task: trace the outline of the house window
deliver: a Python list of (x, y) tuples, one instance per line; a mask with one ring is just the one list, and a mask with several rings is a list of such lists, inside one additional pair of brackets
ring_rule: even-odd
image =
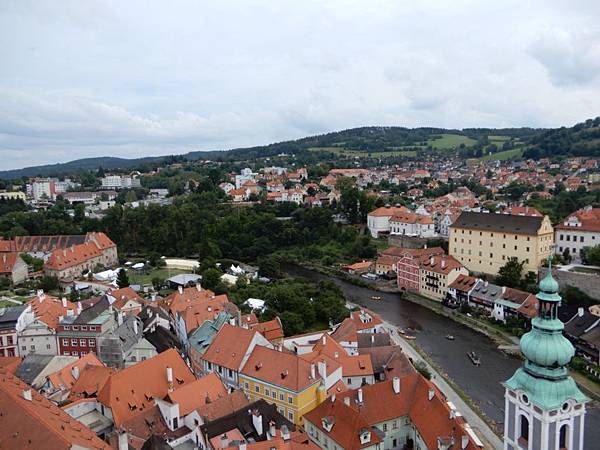
[(76, 339), (71, 339), (71, 345), (73, 346), (77, 346), (78, 344), (78, 340)]
[(80, 339), (80, 346), (85, 347), (86, 345), (86, 339)]
[(96, 326), (91, 326), (89, 327), (90, 331), (95, 331), (96, 330)]
[(265, 394), (266, 396), (270, 396), (270, 390), (266, 388), (265, 389)]
[(290, 421), (293, 421), (294, 419), (294, 413), (292, 411), (288, 411), (288, 417)]
[(272, 398), (275, 399), (277, 398), (277, 393), (274, 391), (272, 391)]
[(256, 385), (255, 387), (255, 391), (258, 393), (260, 393), (260, 385)]
[(88, 346), (92, 347), (95, 346), (95, 340), (93, 339), (89, 339), (88, 342)]
[(64, 351), (63, 354), (65, 356), (70, 356), (70, 352), (66, 351)]
[(80, 327), (76, 326), (71, 327), (73, 328), (73, 331), (77, 331), (80, 329), (78, 328)]
[(383, 431), (386, 432), (388, 431), (388, 427), (386, 423), (384, 423), (383, 426)]
[(63, 326), (63, 328), (65, 331), (69, 331), (70, 330), (70, 326)]
[(249, 389), (249, 384), (248, 382), (244, 382), (244, 387), (245, 389)]
[(279, 394), (279, 399), (280, 401), (284, 401), (284, 394), (282, 393)]
[(87, 326), (81, 326), (81, 330), (83, 331), (87, 331)]
[(62, 345), (64, 346), (68, 346), (69, 344), (69, 340), (67, 339), (62, 339)]
[(293, 404), (293, 398), (292, 396), (288, 396), (288, 402), (289, 404)]
[(562, 449), (566, 449), (567, 447), (568, 440), (569, 434), (569, 428), (567, 424), (565, 424), (560, 427), (559, 442), (559, 448)]

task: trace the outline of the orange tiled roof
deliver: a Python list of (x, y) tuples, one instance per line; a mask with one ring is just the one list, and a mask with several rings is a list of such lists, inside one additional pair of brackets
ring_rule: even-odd
[(437, 255), (429, 257), (426, 256), (421, 258), (420, 263), (420, 267), (424, 270), (448, 275), (452, 270), (462, 268), (462, 264), (453, 257), (449, 255)]
[[(293, 391), (298, 392), (316, 383), (320, 382), (318, 377), (311, 379), (311, 363), (293, 353), (281, 352), (261, 346), (256, 346), (248, 359), (241, 372), (243, 374)], [(327, 373), (331, 373), (330, 368)]]
[(281, 322), (279, 318), (280, 317), (276, 317), (269, 321), (265, 322), (261, 322), (250, 326), (252, 330), (256, 331), (263, 335), (266, 339), (270, 341), (280, 339), (284, 337), (284, 334)]
[(86, 241), (94, 241), (98, 246), (102, 250), (110, 248), (116, 247), (116, 245), (105, 233), (101, 232), (91, 232), (86, 235)]
[(174, 316), (176, 312), (180, 312), (183, 311), (194, 302), (209, 300), (215, 296), (214, 292), (210, 290), (195, 286), (176, 291), (161, 301), (161, 303), (170, 314)]
[(228, 391), (219, 377), (214, 372), (207, 375), (173, 391), (167, 395), (166, 400), (173, 404), (179, 404), (179, 413), (182, 418), (195, 410), (198, 410), (215, 401), (228, 395)]
[(16, 252), (2, 252), (0, 255), (0, 273), (12, 273), (13, 268), (20, 254)]
[(233, 413), (241, 409), (250, 404), (245, 394), (242, 390), (235, 390), (230, 394), (203, 406), (200, 412), (201, 416), (204, 418), (205, 422), (209, 422)]
[(192, 303), (183, 310), (178, 313), (184, 320), (186, 327), (186, 332), (189, 334), (203, 324), (206, 320), (212, 320), (217, 316), (219, 312), (226, 310), (237, 310), (237, 306), (229, 301), (227, 295), (223, 294), (206, 300), (200, 300)]
[(411, 212), (409, 209), (403, 206), (398, 207), (381, 207), (376, 209), (367, 214), (370, 216), (377, 217), (386, 217), (386, 216), (390, 217), (402, 215), (402, 214)]
[[(96, 436), (94, 432), (70, 416), (15, 376), (0, 367), (0, 411), (4, 411), (0, 428), (0, 448), (13, 449), (38, 448), (48, 450), (68, 450), (76, 446), (81, 448), (110, 450), (110, 446)], [(24, 399), (24, 392), (28, 392), (31, 396), (31, 400)]]
[(245, 355), (254, 337), (257, 332), (246, 328), (233, 326), (229, 324), (224, 324), (215, 337), (202, 357), (202, 359), (229, 369), (237, 371), (239, 370)]
[(374, 374), (371, 358), (367, 355), (362, 355), (350, 356), (343, 347), (325, 332), (314, 347), (312, 352), (300, 356), (310, 362), (314, 361), (324, 354), (340, 365), (341, 365), (343, 377), (368, 376)]
[(72, 386), (69, 395), (69, 399), (73, 401), (84, 398), (95, 397), (111, 375), (116, 372), (116, 369), (98, 365), (86, 365), (80, 373), (79, 377)]
[(94, 353), (88, 353), (82, 357), (58, 371), (48, 375), (48, 379), (54, 388), (63, 390), (64, 389), (69, 390), (74, 385), (77, 380), (73, 375), (73, 369), (77, 368), (80, 375), (87, 366), (104, 366), (104, 364), (98, 359)]
[(102, 249), (94, 242), (87, 242), (87, 243), (75, 245), (65, 249), (58, 249), (53, 251), (45, 264), (46, 268), (54, 270), (61, 270), (81, 264), (93, 258), (96, 258), (102, 256)]
[(471, 289), (475, 284), (477, 282), (477, 278), (470, 276), (461, 274), (447, 287), (457, 289), (463, 291), (467, 291)]
[[(370, 310), (366, 308), (362, 308), (358, 311), (351, 311), (350, 314), (349, 320), (352, 320), (355, 324), (358, 331), (366, 330), (375, 326), (383, 323), (379, 315)], [(362, 318), (368, 319), (364, 323)]]
[(6, 373), (13, 374), (17, 371), (16, 370), (21, 363), (23, 359), (22, 357), (0, 357), (0, 369), (5, 369)]
[(111, 408), (114, 422), (118, 428), (125, 421), (138, 415), (154, 405), (154, 398), (163, 398), (168, 394), (169, 388), (167, 380), (167, 367), (172, 368), (174, 389), (196, 380), (194, 376), (185, 362), (175, 349), (170, 349), (152, 358), (145, 360), (111, 375), (108, 380), (99, 392), (97, 397), (99, 402)]
[(55, 330), (57, 328), (60, 316), (66, 317), (69, 310), (73, 311), (77, 310), (75, 305), (67, 301), (65, 308), (61, 299), (43, 293), (35, 297), (28, 302), (34, 313), (35, 319), (41, 321), (49, 327)]

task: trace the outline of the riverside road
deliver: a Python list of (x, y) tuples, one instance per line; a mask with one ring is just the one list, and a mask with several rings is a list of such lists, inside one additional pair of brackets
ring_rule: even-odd
[[(425, 307), (400, 298), (398, 294), (386, 293), (356, 286), (343, 280), (291, 265), (284, 268), (289, 275), (317, 280), (330, 280), (340, 287), (347, 301), (367, 307), (380, 315), (388, 322), (416, 336), (416, 343), (443, 372), (458, 385), (501, 430), (503, 428), (504, 410), (504, 390), (500, 382), (507, 380), (521, 364), (520, 360), (509, 356), (497, 349), (497, 345), (489, 338), (469, 328), (437, 314)], [(600, 411), (596, 405), (588, 405), (585, 430), (585, 450), (596, 449), (600, 438)], [(466, 356), (468, 351), (474, 351), (481, 356), (481, 366), (475, 367)], [(452, 342), (444, 337), (449, 333), (456, 339)], [(380, 296), (380, 300), (372, 300), (371, 296)]]

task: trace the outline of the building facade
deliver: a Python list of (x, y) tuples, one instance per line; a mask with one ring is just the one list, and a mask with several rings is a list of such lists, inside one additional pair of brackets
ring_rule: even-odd
[(497, 274), (500, 268), (511, 258), (515, 258), (519, 261), (524, 263), (523, 272), (536, 272), (546, 258), (553, 253), (554, 235), (554, 230), (548, 217), (518, 216), (513, 215), (471, 212), (463, 212), (455, 222), (450, 226), (449, 245), (449, 253), (465, 266), (469, 271), (478, 273)]
[(600, 208), (595, 208), (587, 207), (572, 214), (555, 227), (555, 232), (556, 252), (561, 253), (568, 251), (574, 262), (581, 262), (582, 258), (582, 250), (587, 247), (592, 247), (600, 245)]

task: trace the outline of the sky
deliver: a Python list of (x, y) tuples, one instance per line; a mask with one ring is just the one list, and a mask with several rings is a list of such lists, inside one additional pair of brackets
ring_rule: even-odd
[(312, 1), (194, 0), (144, 1), (65, 0), (5, 0), (0, 3), (0, 170), (98, 156), (136, 157), (253, 146), (359, 126), (376, 125), (416, 127), (546, 127), (569, 126), (600, 114), (600, 1), (439, 0), (423, 1), (345, 0)]

